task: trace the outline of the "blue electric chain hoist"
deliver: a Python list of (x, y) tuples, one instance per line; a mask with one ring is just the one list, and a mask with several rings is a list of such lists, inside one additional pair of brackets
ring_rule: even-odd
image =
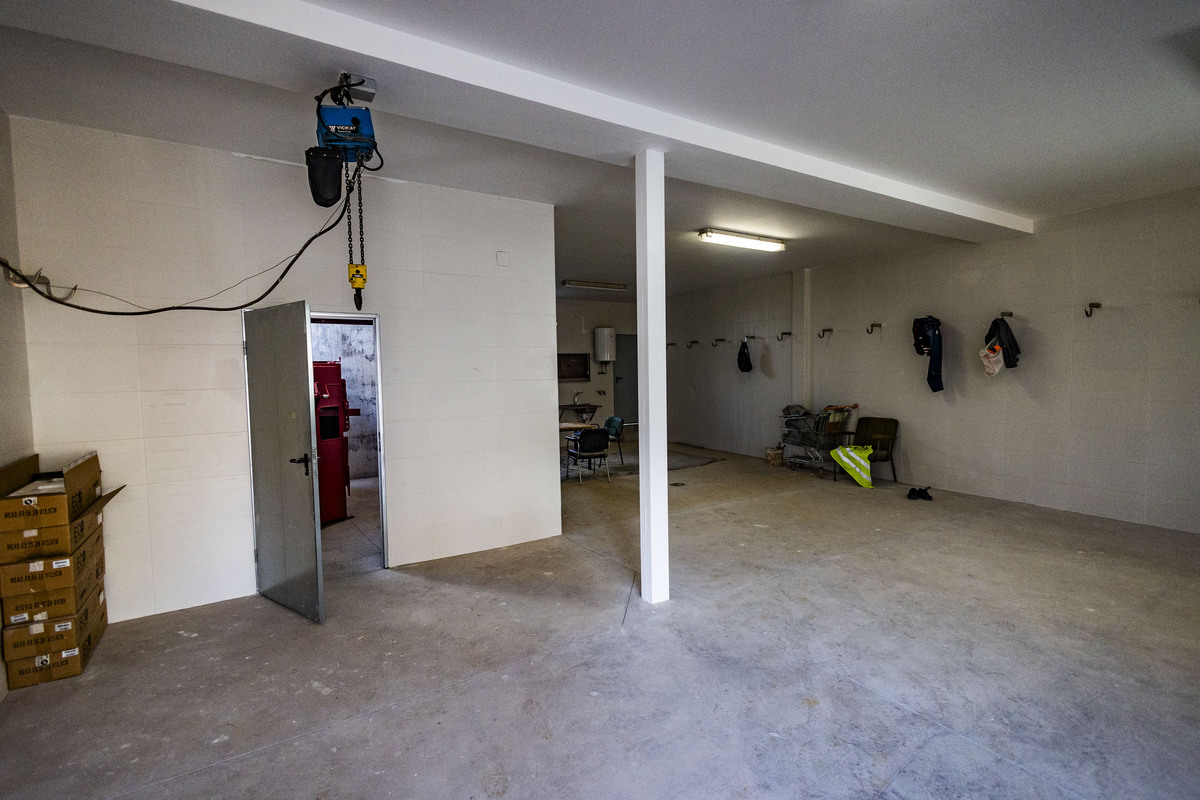
[[(344, 180), (347, 192), (345, 213), (347, 218), (349, 250), (348, 279), (354, 291), (354, 301), (357, 309), (362, 309), (362, 291), (366, 283), (365, 242), (362, 205), (361, 174), (362, 170), (375, 171), (381, 168), (383, 161), (377, 147), (370, 111), (364, 106), (351, 104), (353, 100), (370, 103), (375, 93), (375, 80), (342, 72), (338, 84), (317, 95), (317, 146), (305, 151), (310, 188), (314, 201), (322, 207), (334, 206), (341, 198), (341, 187)], [(349, 211), (350, 195), (358, 188), (358, 211), (360, 254), (356, 261), (353, 246), (353, 224)], [(328, 106), (321, 103), (327, 96), (333, 104)], [(368, 166), (376, 156), (379, 164)], [(353, 171), (349, 168), (352, 161), (355, 165)]]

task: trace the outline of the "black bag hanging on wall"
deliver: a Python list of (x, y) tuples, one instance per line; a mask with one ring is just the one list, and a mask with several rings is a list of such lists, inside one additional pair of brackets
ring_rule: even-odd
[(744, 339), (737, 355), (737, 361), (739, 369), (743, 372), (749, 372), (753, 369), (748, 347), (748, 342)]

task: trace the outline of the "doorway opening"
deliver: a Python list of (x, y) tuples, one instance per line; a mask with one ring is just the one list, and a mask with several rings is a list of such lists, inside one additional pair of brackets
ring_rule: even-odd
[[(316, 380), (317, 401), (318, 477), (322, 499), (321, 560), (325, 581), (385, 568), (386, 564), (386, 520), (383, 482), (382, 423), (379, 400), (380, 375), (378, 353), (378, 315), (327, 313), (313, 313), (310, 322), (311, 352), (315, 374), (338, 375), (345, 386), (344, 404), (331, 389), (322, 389), (320, 380)], [(324, 371), (317, 368), (323, 361), (329, 366)]]
[(636, 334), (616, 334), (616, 360), (613, 367), (614, 414), (624, 420), (626, 424), (636, 427), (638, 420), (638, 351)]

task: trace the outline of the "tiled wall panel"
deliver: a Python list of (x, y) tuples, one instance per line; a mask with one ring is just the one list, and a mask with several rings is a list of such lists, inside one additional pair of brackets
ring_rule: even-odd
[[(559, 534), (554, 348), (554, 284), (552, 207), (371, 177), (365, 183), (369, 278), (363, 311), (379, 314), (390, 559), (392, 566)], [(100, 451), (105, 485), (128, 485), (105, 514), (110, 614), (116, 621), (250, 594), (255, 588), (240, 314), (183, 312), (133, 318), (97, 316), (28, 301), (23, 304), (23, 349), (29, 359), (32, 444), (51, 461), (95, 449)], [(285, 258), (327, 221), (329, 212), (312, 204), (303, 167), (238, 157), (233, 154), (39, 121), (12, 121), (17, 231), (26, 268), (144, 305), (174, 303), (211, 294)], [(306, 299), (314, 312), (353, 312), (352, 293), (347, 283), (344, 227), (314, 244), (264, 305)], [(493, 442), (515, 415), (547, 434), (520, 438), (520, 457), (481, 482), (473, 465), (482, 438)], [(207, 302), (232, 306), (256, 296), (275, 279), (275, 272), (244, 282)], [(79, 300), (110, 308), (123, 307), (111, 300), (81, 292)], [(511, 253), (511, 267), (496, 266), (497, 250)]]

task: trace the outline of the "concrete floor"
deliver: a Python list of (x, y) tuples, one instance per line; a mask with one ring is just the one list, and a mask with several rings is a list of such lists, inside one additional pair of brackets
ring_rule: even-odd
[(907, 486), (882, 482), (874, 491), (734, 456), (707, 466), (672, 473), (672, 600), (650, 607), (637, 597), (637, 477), (563, 484), (564, 537), (401, 569), (360, 572), (327, 581), (328, 622), (318, 626), (256, 596), (112, 625), (83, 677), (12, 692), (0, 704), (0, 796), (7, 798), (431, 798), (1121, 798), (1197, 798), (1200, 785), (1200, 540), (1193, 535), (933, 490), (934, 502), (906, 500)]
[(380, 521), (379, 484), (378, 478), (351, 479), (347, 508), (350, 518), (322, 526), (322, 563), (324, 580), (330, 581), (380, 569), (384, 566), (383, 537)]

